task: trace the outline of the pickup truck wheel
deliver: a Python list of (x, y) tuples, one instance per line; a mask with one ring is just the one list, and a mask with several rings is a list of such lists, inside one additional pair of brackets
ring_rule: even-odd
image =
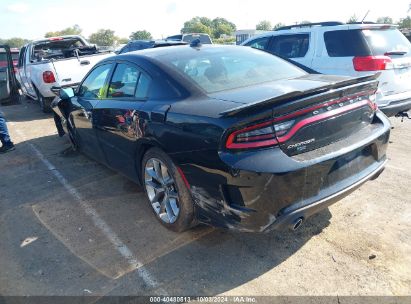
[(39, 102), (40, 107), (43, 113), (50, 113), (51, 111), (51, 106), (52, 98), (47, 98), (43, 97), (41, 93), (35, 88), (36, 93), (38, 102)]

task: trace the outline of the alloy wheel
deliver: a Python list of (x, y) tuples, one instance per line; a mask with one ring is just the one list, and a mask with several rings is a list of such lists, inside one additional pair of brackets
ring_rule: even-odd
[(150, 158), (145, 165), (145, 185), (148, 197), (153, 208), (158, 217), (164, 222), (170, 224), (174, 223), (177, 219), (180, 212), (178, 192), (174, 180), (171, 176), (167, 167), (162, 161), (156, 158)]

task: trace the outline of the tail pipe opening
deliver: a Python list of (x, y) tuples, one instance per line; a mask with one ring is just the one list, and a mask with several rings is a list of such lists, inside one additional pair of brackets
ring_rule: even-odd
[(304, 218), (302, 217), (298, 217), (300, 218), (295, 219), (292, 223), (290, 227), (292, 231), (293, 230), (294, 231), (300, 228), (304, 221)]

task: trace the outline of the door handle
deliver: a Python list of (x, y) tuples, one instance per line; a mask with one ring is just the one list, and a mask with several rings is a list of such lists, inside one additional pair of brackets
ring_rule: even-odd
[(90, 61), (86, 60), (82, 61), (81, 60), (80, 65), (89, 65), (90, 63)]

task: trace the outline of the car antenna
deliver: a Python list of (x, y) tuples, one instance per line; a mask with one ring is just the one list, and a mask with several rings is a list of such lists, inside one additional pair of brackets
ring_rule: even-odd
[(365, 18), (367, 17), (370, 11), (369, 9), (361, 21), (361, 23), (364, 23)]
[(199, 38), (195, 38), (197, 39), (192, 40), (190, 44), (190, 47), (200, 47), (202, 46), (201, 41)]

